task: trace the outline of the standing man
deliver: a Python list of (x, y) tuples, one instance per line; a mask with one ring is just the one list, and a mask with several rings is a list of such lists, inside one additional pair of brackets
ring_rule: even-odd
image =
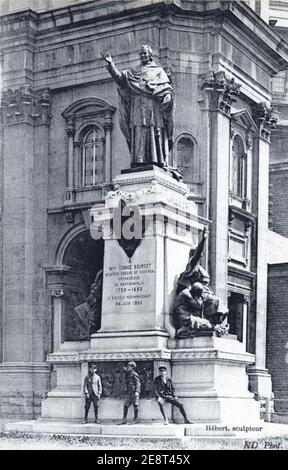
[(167, 368), (164, 366), (160, 366), (159, 369), (160, 375), (155, 378), (154, 383), (154, 390), (155, 396), (159, 405), (161, 413), (164, 419), (164, 423), (165, 425), (169, 424), (168, 420), (165, 413), (164, 404), (165, 402), (169, 403), (178, 408), (182, 415), (186, 424), (192, 424), (192, 422), (188, 419), (183, 405), (180, 401), (178, 397), (175, 396), (175, 388), (173, 383), (171, 379), (167, 377)]
[(141, 384), (139, 376), (136, 370), (136, 363), (132, 361), (128, 363), (125, 373), (125, 378), (127, 394), (127, 397), (124, 404), (123, 417), (123, 421), (119, 424), (127, 424), (127, 416), (129, 407), (133, 404), (134, 408), (134, 418), (131, 424), (136, 424), (139, 422), (138, 417), (139, 403), (139, 399), (141, 388)]
[(100, 376), (96, 373), (97, 369), (95, 366), (90, 366), (89, 369), (88, 375), (85, 377), (84, 382), (85, 407), (85, 416), (83, 424), (88, 424), (88, 415), (91, 403), (93, 402), (95, 417), (95, 423), (100, 424), (100, 422), (98, 419), (98, 409), (100, 400), (102, 393), (102, 385)]

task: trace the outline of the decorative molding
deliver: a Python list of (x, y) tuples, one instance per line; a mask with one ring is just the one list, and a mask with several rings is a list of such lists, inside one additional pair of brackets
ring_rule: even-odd
[(246, 108), (231, 112), (231, 123), (233, 123), (233, 125), (237, 125), (243, 128), (246, 132), (248, 131), (253, 132), (257, 132), (257, 126), (251, 115), (248, 110)]
[(66, 210), (65, 215), (66, 219), (69, 224), (74, 224), (74, 222), (75, 212), (71, 210), (67, 211)]
[(58, 265), (49, 265), (43, 266), (43, 267), (47, 273), (57, 273), (55, 274), (68, 272), (72, 269), (71, 266), (63, 265), (64, 264), (60, 264)]
[(247, 133), (246, 140), (246, 147), (248, 150), (252, 148), (253, 139), (251, 133), (249, 133), (251, 132)]
[(200, 75), (199, 83), (201, 89), (209, 93), (208, 97), (209, 103), (209, 108), (212, 110), (222, 110), (225, 114), (230, 115), (231, 111), (231, 107), (234, 102), (236, 102), (236, 98), (234, 98), (240, 94), (240, 84), (236, 84), (234, 78), (229, 79), (226, 75), (224, 71), (220, 71), (216, 72), (210, 71), (204, 74)]
[(252, 272), (248, 270), (233, 266), (229, 265), (228, 268), (228, 275), (234, 275), (238, 277), (249, 281), (250, 283), (256, 277), (256, 273)]
[(229, 209), (229, 222), (230, 226), (235, 217), (239, 218), (244, 221), (246, 232), (251, 227), (255, 220), (256, 219), (256, 215), (251, 213), (244, 209), (230, 204)]
[[(244, 265), (246, 267), (248, 264), (248, 259), (249, 255), (248, 250), (248, 239), (246, 235), (237, 231), (230, 229), (228, 233), (228, 244), (229, 248), (228, 255), (228, 262), (232, 261), (238, 264)], [(239, 254), (239, 249), (241, 251)]]
[(175, 360), (196, 359), (212, 359), (217, 358), (218, 354), (217, 355), (218, 351), (216, 350), (194, 351), (196, 350), (186, 351), (173, 351), (172, 355), (172, 359)]
[(49, 125), (51, 118), (51, 100), (49, 88), (34, 91), (30, 85), (24, 85), (15, 90), (9, 89), (3, 93), (0, 108), (4, 125), (11, 125), (25, 122), (34, 125), (40, 125), (42, 124)]
[(181, 182), (176, 182), (176, 180), (170, 177), (168, 173), (161, 169), (156, 166), (147, 167), (144, 171), (140, 171), (136, 172), (132, 170), (125, 170), (121, 172), (121, 176), (117, 176), (115, 179), (114, 188), (118, 189), (122, 186), (133, 185), (137, 184), (146, 185), (159, 183), (163, 186), (183, 195), (189, 194), (189, 188), (185, 183)]
[(167, 202), (185, 211), (195, 211), (195, 202), (190, 198), (191, 194), (188, 191), (188, 187), (186, 194), (180, 195), (176, 193), (171, 198), (171, 190), (159, 184), (157, 180), (152, 180), (150, 184), (146, 187), (137, 191), (130, 192), (121, 190), (120, 187), (116, 186), (116, 190), (108, 192), (105, 199), (109, 201), (110, 200), (121, 199), (128, 203), (135, 202), (141, 203), (141, 200), (144, 196), (144, 202), (147, 203), (147, 198), (145, 202), (145, 196), (158, 196), (159, 200)]
[(60, 265), (60, 267), (63, 263), (64, 255), (67, 248), (71, 241), (79, 234), (87, 231), (86, 225), (82, 222), (72, 227), (67, 231), (57, 247), (55, 258), (55, 266)]
[(272, 107), (267, 105), (268, 104), (264, 102), (256, 104), (253, 108), (253, 115), (254, 119), (258, 126), (259, 136), (266, 140), (270, 143), (270, 136), (271, 130), (276, 128), (276, 125), (278, 118), (279, 113)]
[(79, 355), (77, 354), (58, 354), (52, 353), (47, 356), (47, 362), (50, 363), (64, 363), (79, 362)]
[(104, 120), (104, 126), (105, 132), (109, 131), (109, 130), (111, 131), (113, 127), (113, 118), (112, 118), (114, 111), (115, 113), (115, 108), (110, 107), (107, 111), (106, 109)]
[(98, 361), (103, 360), (101, 361), (122, 360), (150, 360), (171, 359), (171, 352), (167, 350), (160, 350), (158, 351), (151, 351), (139, 352), (137, 351), (133, 352), (129, 351), (129, 352), (124, 351), (122, 352), (100, 353), (94, 352), (96, 353), (80, 353), (79, 357), (81, 361), (94, 361), (92, 360)]
[(230, 352), (223, 351), (218, 349), (209, 349), (203, 350), (181, 350), (177, 351), (177, 350), (172, 351), (172, 361), (201, 360), (208, 360), (234, 362), (246, 364), (250, 364), (254, 362), (255, 359), (253, 355), (248, 353)]
[(280, 172), (281, 173), (288, 171), (288, 161), (284, 161), (282, 162), (270, 162), (269, 165), (269, 172), (272, 173)]
[[(76, 190), (72, 188), (68, 187), (69, 188), (65, 188), (64, 193), (64, 204), (69, 205), (69, 207), (75, 203), (75, 198)], [(72, 224), (73, 222), (71, 216), (71, 215), (68, 215), (65, 212), (66, 220), (70, 223), (69, 221), (70, 219)], [(71, 213), (71, 211), (67, 211), (69, 212)]]
[(104, 122), (108, 124), (108, 125), (112, 124), (112, 117), (116, 110), (117, 109), (107, 101), (101, 98), (95, 97), (91, 97), (82, 99), (75, 102), (68, 106), (62, 114), (67, 123), (71, 123), (73, 124), (76, 118), (88, 118), (89, 123), (89, 118), (94, 117), (100, 115), (104, 116)]
[(73, 119), (69, 119), (71, 118), (67, 119), (67, 125), (65, 130), (66, 130), (68, 136), (69, 136), (73, 137), (75, 134), (75, 125)]
[(155, 360), (171, 360), (171, 351), (163, 349), (165, 350), (138, 351), (105, 352), (93, 352), (91, 351), (67, 354), (54, 353), (47, 356), (47, 361), (50, 363), (85, 362), (96, 361), (125, 361), (134, 360), (138, 361)]

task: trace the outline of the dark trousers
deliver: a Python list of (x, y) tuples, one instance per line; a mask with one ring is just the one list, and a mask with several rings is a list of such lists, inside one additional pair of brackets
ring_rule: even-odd
[(85, 419), (89, 418), (88, 417), (89, 410), (91, 405), (91, 402), (93, 402), (95, 418), (96, 421), (98, 418), (98, 412), (99, 400), (97, 396), (93, 393), (92, 394), (85, 398)]
[(124, 403), (123, 418), (123, 420), (126, 420), (128, 414), (128, 410), (131, 405), (133, 404), (134, 408), (134, 420), (136, 420), (138, 419), (139, 401), (139, 394), (136, 398), (135, 393), (136, 392), (131, 391), (127, 397)]
[[(184, 406), (180, 400), (178, 398), (171, 395), (166, 395), (162, 397), (165, 401), (166, 402), (171, 404), (172, 405), (177, 407), (182, 415), (185, 421), (187, 420), (187, 416), (185, 411)], [(159, 404), (160, 410), (164, 418), (165, 420), (166, 418), (166, 417), (163, 405)]]

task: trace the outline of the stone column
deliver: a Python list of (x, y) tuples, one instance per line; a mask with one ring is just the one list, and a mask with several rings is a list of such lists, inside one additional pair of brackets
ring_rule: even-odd
[(248, 315), (250, 298), (247, 296), (244, 297), (243, 310), (243, 324), (242, 333), (243, 343), (245, 347), (246, 352), (247, 350), (247, 327)]
[(111, 133), (113, 125), (111, 112), (108, 111), (105, 116), (105, 121), (104, 125), (105, 133), (105, 159), (104, 178), (104, 182), (107, 183), (111, 183), (112, 179), (112, 170), (111, 166), (112, 156), (111, 154), (112, 148)]
[(209, 136), (209, 153), (208, 155), (209, 163), (208, 167), (210, 172), (210, 182), (207, 195), (208, 217), (212, 221), (211, 228), (209, 250), (209, 270), (211, 277), (211, 281), (216, 294), (225, 304), (227, 303), (228, 259), (228, 217), (229, 195), (229, 163), (230, 131), (230, 117), (231, 105), (239, 93), (239, 85), (236, 85), (232, 80), (228, 80), (224, 73), (220, 71), (215, 73), (209, 72), (200, 76), (200, 87), (205, 92), (206, 102), (206, 108), (209, 112), (207, 125), (210, 131)]
[(74, 177), (74, 141), (75, 129), (74, 122), (71, 118), (67, 123), (66, 131), (68, 136), (68, 157), (67, 166), (68, 170), (67, 175), (67, 187), (65, 191), (65, 203), (69, 203), (73, 202), (74, 198), (74, 190), (75, 186)]
[[(21, 389), (22, 399), (19, 399), (19, 407), (24, 406), (28, 416), (33, 414), (35, 405), (40, 404), (40, 398), (46, 391), (49, 370), (44, 361), (44, 326), (45, 298), (43, 293), (45, 278), (40, 266), (45, 257), (46, 235), (46, 187), (45, 180), (48, 176), (47, 166), (48, 150), (48, 128), (50, 120), (50, 98), (48, 89), (35, 91), (29, 86), (25, 85), (13, 91), (10, 89), (2, 94), (1, 108), (3, 123), (4, 178), (3, 195), (3, 303), (4, 307), (3, 320), (3, 361), (0, 370), (3, 399), (13, 397)], [(37, 138), (38, 146), (34, 145)]]
[(267, 278), (268, 274), (267, 255), (268, 218), (269, 188), (269, 160), (270, 138), (270, 130), (274, 128), (277, 120), (271, 108), (268, 108), (265, 103), (260, 103), (254, 107), (254, 119), (258, 126), (258, 132), (254, 143), (253, 180), (252, 211), (257, 214), (257, 223), (255, 236), (257, 241), (254, 263), (254, 267), (257, 273), (255, 298), (256, 318), (255, 354), (256, 356), (255, 367), (250, 368), (250, 383), (254, 393), (263, 396), (269, 396), (271, 393), (271, 378), (266, 367), (266, 346), (267, 324)]
[(52, 307), (53, 317), (52, 321), (53, 325), (53, 352), (58, 351), (63, 341), (64, 337), (64, 319), (65, 321), (64, 312), (64, 293), (63, 289), (59, 288), (54, 288), (51, 292), (52, 301), (53, 303)]
[(47, 259), (47, 235), (48, 237), (47, 222), (48, 190), (49, 134), (51, 115), (51, 99), (49, 89), (45, 89), (35, 93), (33, 118), (34, 132), (33, 193), (33, 202), (34, 224), (33, 230), (34, 236), (33, 250), (34, 264), (33, 291), (33, 361), (37, 362), (41, 361), (46, 362), (46, 351), (47, 337), (46, 330), (47, 326), (46, 284), (45, 273), (43, 266)]

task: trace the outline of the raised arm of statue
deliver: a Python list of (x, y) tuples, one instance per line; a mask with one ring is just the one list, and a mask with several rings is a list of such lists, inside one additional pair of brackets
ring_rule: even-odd
[(186, 269), (186, 275), (189, 275), (193, 270), (197, 264), (200, 260), (203, 252), (206, 240), (208, 235), (206, 227), (205, 227), (203, 231), (202, 239), (195, 250), (191, 250), (191, 255), (188, 262)]
[(113, 61), (112, 56), (108, 53), (104, 54), (102, 51), (101, 54), (102, 58), (106, 61), (107, 65), (107, 69), (110, 74), (115, 81), (119, 86), (123, 86), (123, 78), (122, 74), (117, 68)]

